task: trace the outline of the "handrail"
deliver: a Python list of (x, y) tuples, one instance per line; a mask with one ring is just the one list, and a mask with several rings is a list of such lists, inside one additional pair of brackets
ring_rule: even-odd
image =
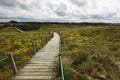
[(5, 57), (1, 59), (0, 58), (0, 62), (1, 62), (7, 59), (9, 57), (7, 56)]
[(14, 27), (18, 32), (23, 33), (23, 31), (16, 27)]
[(7, 59), (9, 60), (7, 61), (11, 61), (9, 62), (11, 66), (14, 74), (18, 73), (17, 72), (17, 69), (14, 58), (13, 59), (13, 54), (7, 54), (9, 55), (5, 57), (0, 60), (0, 62), (2, 62), (6, 60)]
[(59, 47), (59, 62), (60, 72), (62, 79), (63, 80), (64, 80), (64, 74), (63, 67), (62, 58), (62, 54), (61, 50), (62, 52), (61, 47), (61, 40), (60, 38)]

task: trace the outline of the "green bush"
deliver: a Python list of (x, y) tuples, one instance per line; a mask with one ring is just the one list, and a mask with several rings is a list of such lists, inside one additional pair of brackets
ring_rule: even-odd
[(38, 29), (40, 26), (38, 24), (34, 24), (27, 23), (17, 26), (19, 29), (27, 31), (32, 30)]

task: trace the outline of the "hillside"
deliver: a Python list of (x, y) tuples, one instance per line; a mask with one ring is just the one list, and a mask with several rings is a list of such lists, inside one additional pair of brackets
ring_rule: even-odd
[[(11, 27), (2, 29), (0, 31), (0, 42), (1, 40), (0, 47), (0, 56), (3, 57), (11, 53), (15, 54), (15, 58), (17, 65), (19, 69), (23, 67), (27, 61), (29, 61), (32, 56), (34, 55), (32, 50), (31, 43), (31, 38), (36, 44), (37, 50), (41, 48), (52, 36), (51, 36), (50, 32), (56, 32), (60, 34), (62, 42), (62, 51), (65, 80), (119, 80), (120, 78), (120, 52), (120, 27), (118, 26), (88, 26), (74, 25), (54, 24), (50, 24), (46, 25), (41, 25), (39, 29), (28, 31), (23, 32), (25, 33), (20, 33), (15, 30)], [(2, 62), (0, 68), (0, 79), (3, 80), (8, 80), (9, 77), (12, 76), (12, 72), (10, 66), (9, 68), (9, 64), (5, 64), (8, 62)], [(6, 71), (8, 71), (7, 75)]]

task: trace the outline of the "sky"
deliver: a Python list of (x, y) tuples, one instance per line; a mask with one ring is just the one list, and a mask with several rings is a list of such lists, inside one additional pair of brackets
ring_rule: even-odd
[(0, 0), (0, 21), (8, 21), (12, 20), (23, 21), (34, 21), (41, 22), (105, 22), (116, 23), (120, 23), (120, 0)]

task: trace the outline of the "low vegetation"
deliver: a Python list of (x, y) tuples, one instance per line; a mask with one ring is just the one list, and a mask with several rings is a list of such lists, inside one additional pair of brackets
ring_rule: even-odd
[[(37, 50), (41, 48), (52, 36), (53, 35), (46, 31), (45, 32), (43, 31), (30, 31), (22, 33), (17, 32), (13, 27), (9, 27), (11, 28), (5, 28), (1, 30), (0, 31), (0, 43), (1, 41), (0, 46), (0, 59), (8, 55), (9, 54), (13, 54), (15, 59), (16, 63), (18, 69), (22, 68), (29, 60), (34, 54), (33, 48), (32, 46), (32, 42), (34, 42)], [(8, 80), (8, 79), (13, 73), (11, 69), (11, 65), (9, 64), (8, 60), (5, 61), (0, 63), (0, 80)]]
[[(26, 29), (32, 31), (27, 31), (23, 33), (20, 33), (16, 31), (12, 28), (7, 28), (0, 30), (0, 42), (1, 40), (0, 47), (0, 56), (1, 58), (8, 54), (9, 54), (13, 53), (16, 61), (17, 66), (19, 69), (23, 67), (28, 60), (34, 55), (33, 50), (31, 45), (31, 41), (35, 41), (37, 49), (39, 49), (52, 37), (49, 32), (57, 32), (60, 34), (62, 42), (62, 51), (65, 80), (120, 80), (120, 32), (120, 27), (118, 26), (87, 26), (81, 25), (83, 26), (72, 24), (73, 25), (67, 24), (46, 24), (42, 25), (39, 25), (39, 29), (35, 29), (31, 30), (32, 29)], [(8, 78), (12, 75), (12, 71), (10, 67), (8, 65), (10, 64), (3, 64), (8, 62), (6, 61), (2, 63), (0, 63), (0, 80), (8, 80)], [(24, 25), (29, 26), (29, 23)], [(7, 73), (5, 72), (10, 71)]]
[(120, 27), (88, 27), (86, 28), (82, 28), (78, 30), (74, 30), (74, 29), (70, 31), (61, 33), (62, 38), (62, 42), (64, 62), (64, 67), (65, 79), (68, 80), (119, 80), (120, 78), (120, 41)]

